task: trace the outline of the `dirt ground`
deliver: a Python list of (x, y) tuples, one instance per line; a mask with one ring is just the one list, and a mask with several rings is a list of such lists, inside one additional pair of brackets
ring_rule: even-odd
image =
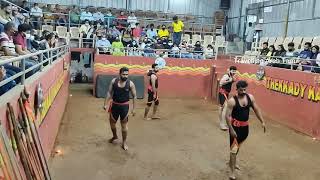
[[(219, 180), (228, 179), (228, 169), (226, 164), (229, 155), (228, 146), (228, 133), (219, 130), (217, 117), (218, 107), (204, 100), (160, 99), (160, 106), (161, 120), (144, 121), (142, 118), (144, 109), (145, 100), (138, 100), (137, 116), (129, 118), (128, 144), (130, 149), (126, 152), (120, 148), (120, 144), (110, 144), (106, 141), (111, 137), (111, 131), (108, 124), (106, 112), (102, 110), (103, 99), (94, 98), (82, 84), (71, 87), (71, 94), (57, 140), (55, 149), (60, 149), (63, 153), (53, 155), (50, 164), (51, 173), (54, 180), (193, 180)], [(320, 180), (320, 142), (312, 140), (312, 138), (297, 133), (276, 123), (267, 121), (267, 133), (264, 134), (258, 121), (252, 113), (250, 121), (250, 135), (240, 151), (238, 161), (241, 171), (237, 171), (239, 180)], [(121, 139), (121, 131), (118, 123), (118, 134)]]

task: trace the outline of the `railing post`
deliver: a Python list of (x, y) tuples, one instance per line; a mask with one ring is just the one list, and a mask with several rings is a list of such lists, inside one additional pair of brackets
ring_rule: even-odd
[(25, 65), (25, 59), (22, 59), (21, 61), (22, 71), (23, 73), (21, 79), (21, 84), (24, 85), (25, 83), (25, 73), (26, 75), (25, 70), (26, 70)]
[(52, 62), (52, 50), (50, 50), (49, 53), (49, 63), (51, 66)]
[(40, 69), (40, 73), (43, 69), (43, 53), (41, 53), (40, 56), (40, 62), (41, 64)]

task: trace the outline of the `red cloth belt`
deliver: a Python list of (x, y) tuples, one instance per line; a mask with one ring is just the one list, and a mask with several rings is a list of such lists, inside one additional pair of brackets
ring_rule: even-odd
[(111, 109), (113, 104), (122, 106), (129, 105), (129, 101), (123, 103), (119, 103), (117, 102), (111, 101), (109, 107), (108, 112), (111, 112)]
[(249, 124), (249, 122), (247, 121), (240, 121), (235, 119), (231, 119), (231, 122), (233, 126), (238, 127), (242, 127), (250, 125)]

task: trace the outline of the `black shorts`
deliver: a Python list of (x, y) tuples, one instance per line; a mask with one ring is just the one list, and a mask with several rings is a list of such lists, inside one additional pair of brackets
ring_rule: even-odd
[[(236, 140), (239, 145), (243, 142), (245, 141), (248, 136), (249, 132), (249, 126), (244, 126), (238, 127), (232, 126), (235, 131), (237, 135), (237, 136)], [(229, 130), (230, 142), (230, 147), (234, 144), (234, 140), (235, 140), (231, 135)]]
[(112, 112), (110, 112), (115, 121), (116, 121), (120, 118), (121, 121), (127, 121), (128, 119), (129, 105), (122, 105), (112, 104), (111, 110), (110, 111)]
[(148, 103), (146, 104), (151, 105), (153, 101), (154, 102), (155, 102), (156, 105), (159, 105), (158, 95), (157, 94), (155, 99), (154, 96), (154, 92), (150, 91), (148, 91)]
[(219, 94), (219, 103), (222, 107), (223, 106), (225, 102), (228, 98), (228, 94), (222, 94), (220, 91)]

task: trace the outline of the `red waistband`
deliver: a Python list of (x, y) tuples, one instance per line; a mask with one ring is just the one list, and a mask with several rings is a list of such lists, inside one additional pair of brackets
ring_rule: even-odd
[(221, 88), (219, 90), (220, 93), (228, 95), (229, 94), (225, 89)]
[(129, 101), (122, 103), (120, 103), (112, 101), (112, 104), (121, 105), (129, 105)]
[(249, 124), (249, 122), (247, 121), (240, 121), (235, 119), (231, 119), (231, 122), (233, 126), (238, 127), (248, 126)]

